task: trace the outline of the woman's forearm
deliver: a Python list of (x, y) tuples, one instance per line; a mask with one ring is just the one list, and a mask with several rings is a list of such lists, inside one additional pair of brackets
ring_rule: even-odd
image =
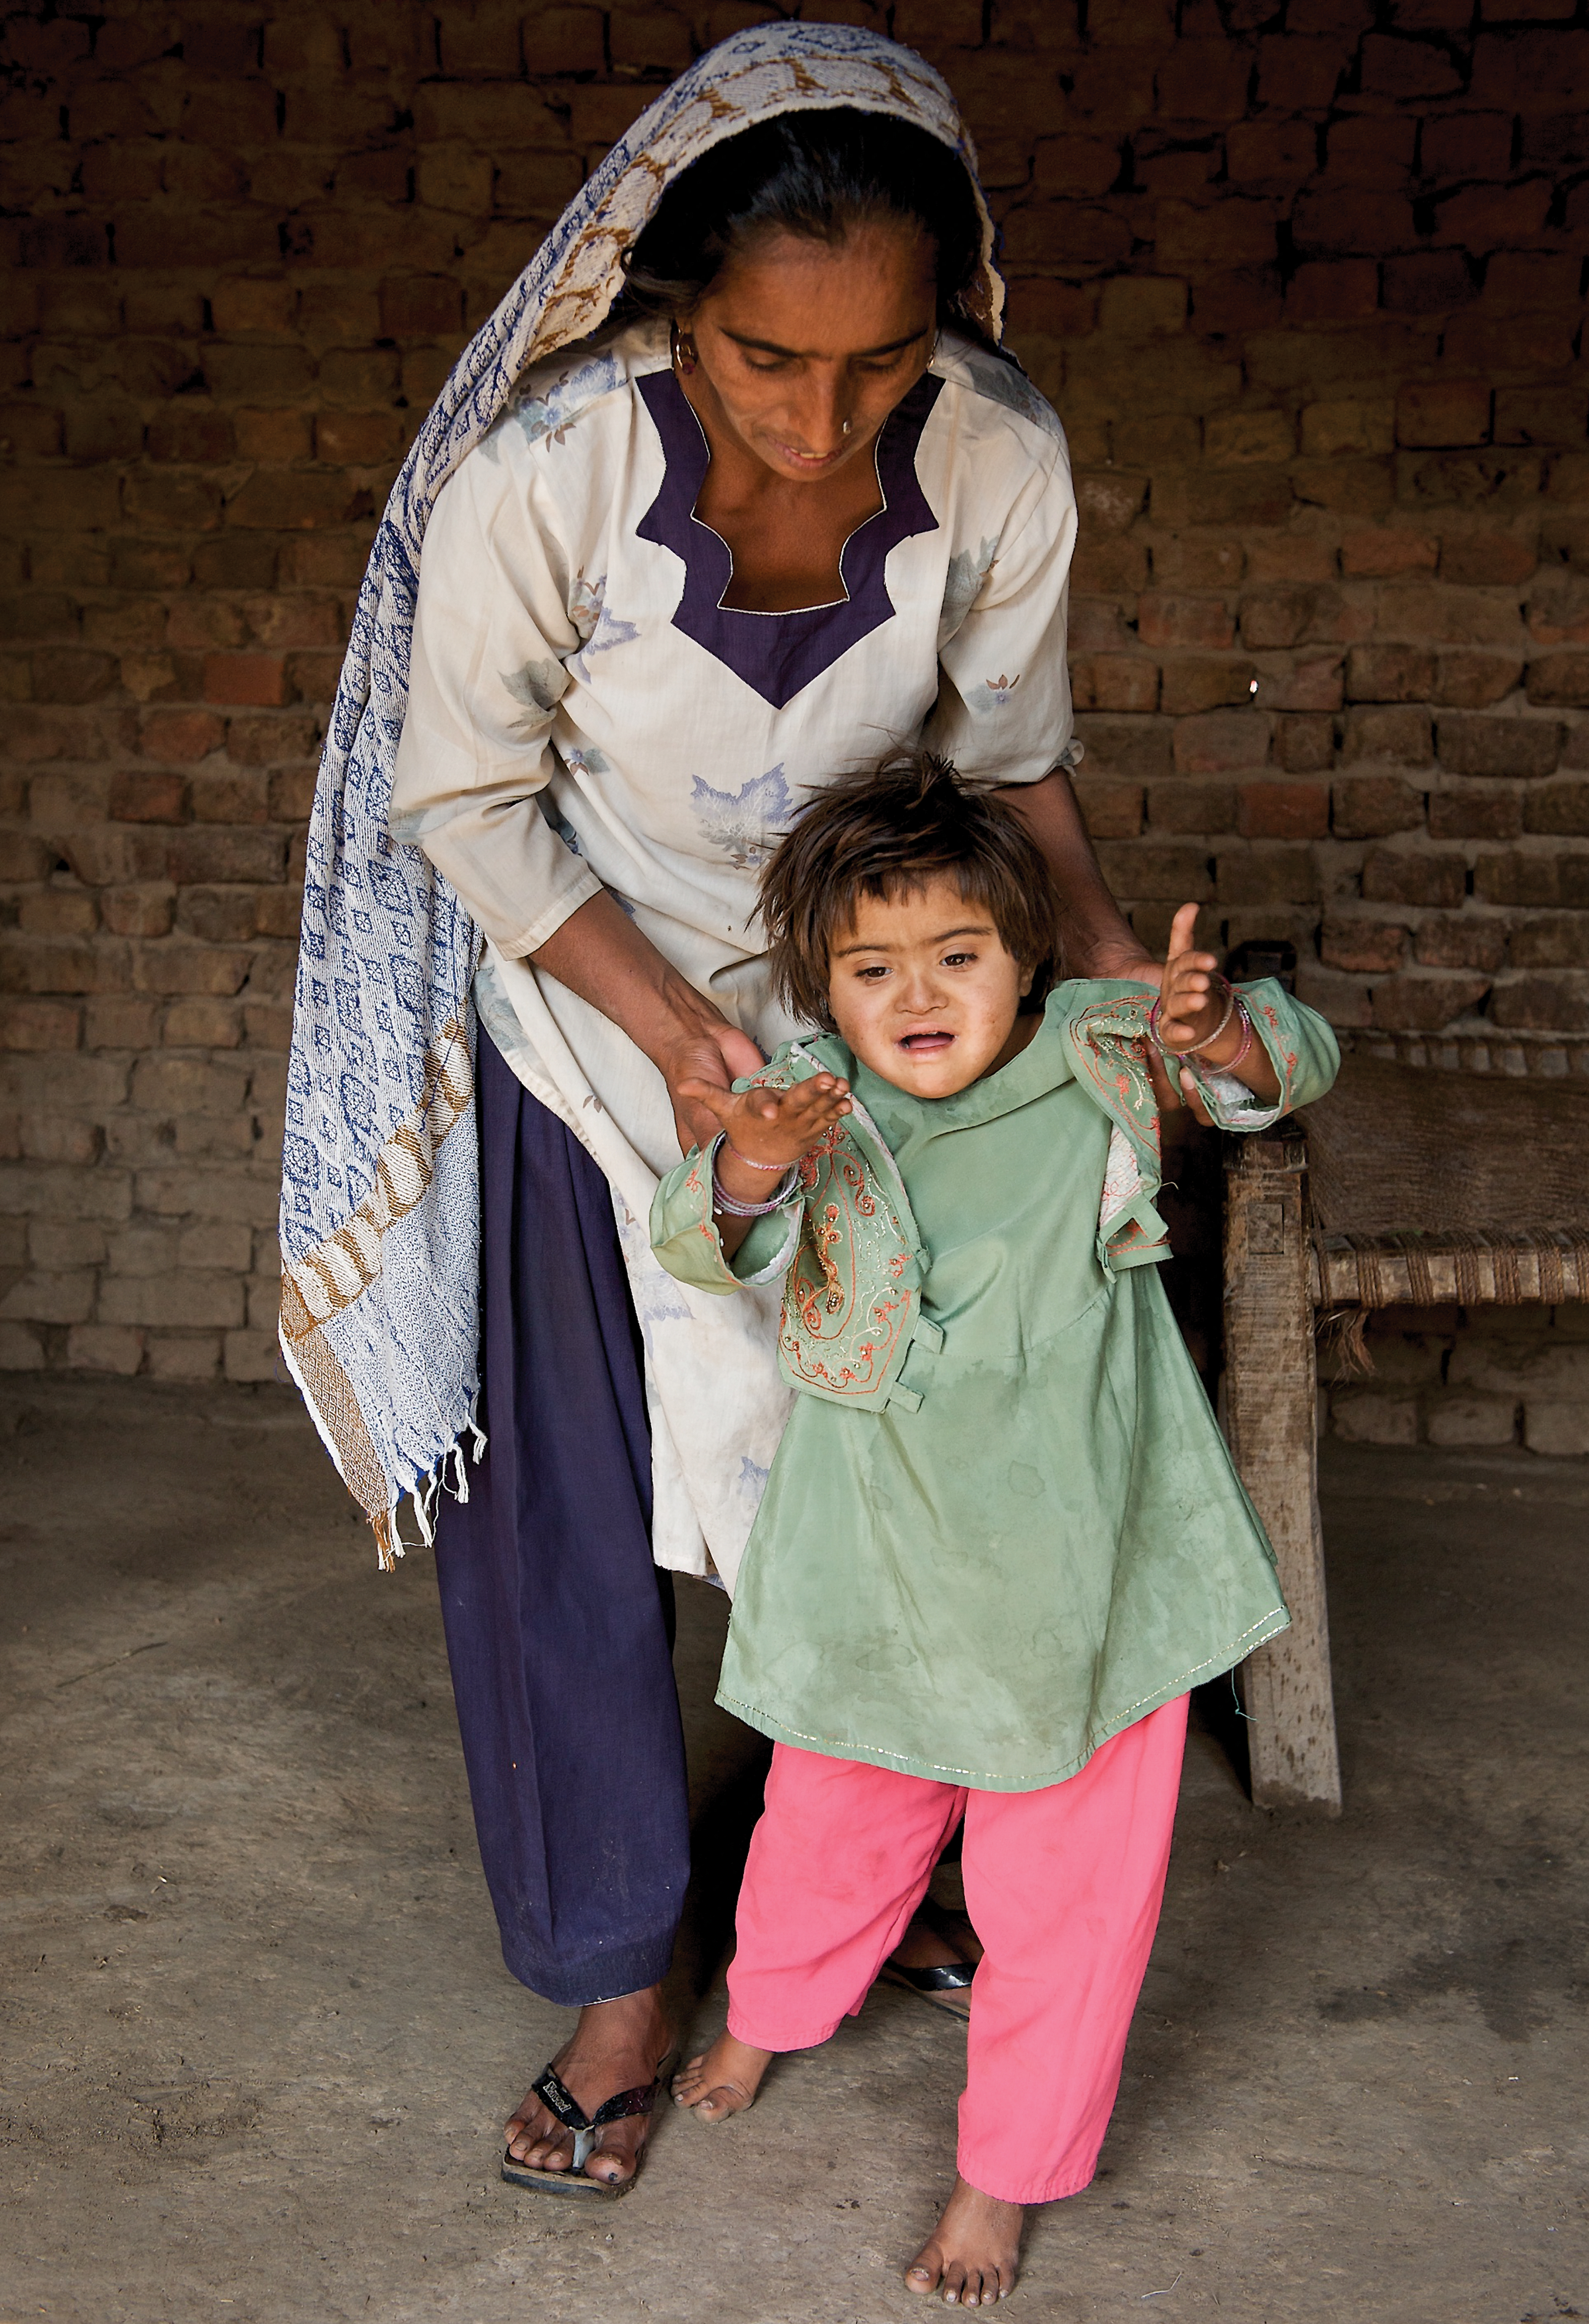
[(1067, 772), (1058, 768), (1039, 782), (1008, 787), (996, 795), (1020, 813), (1053, 872), (1063, 909), (1061, 934), (1065, 973), (1070, 976), (1137, 977), (1147, 962), (1157, 982), (1158, 970), (1120, 911), (1104, 879)]
[(679, 1083), (691, 1077), (726, 1090), (734, 1077), (754, 1073), (763, 1062), (759, 1048), (670, 964), (605, 891), (584, 902), (531, 957), (536, 964), (585, 1000), (626, 1033), (661, 1071), (668, 1084), (682, 1151), (710, 1139), (717, 1126), (706, 1108), (679, 1095)]
[(720, 1013), (673, 968), (606, 892), (586, 900), (531, 956), (537, 967), (545, 970), (619, 1026), (654, 1063), (683, 1039), (721, 1021)]

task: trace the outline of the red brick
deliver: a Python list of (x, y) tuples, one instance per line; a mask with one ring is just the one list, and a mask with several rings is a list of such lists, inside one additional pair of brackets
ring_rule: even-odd
[(1409, 931), (1398, 924), (1361, 918), (1326, 919), (1320, 936), (1320, 957), (1326, 965), (1347, 973), (1372, 974), (1393, 972), (1403, 964)]
[(1112, 891), (1128, 899), (1180, 904), (1188, 901), (1213, 901), (1215, 888), (1206, 852), (1196, 846), (1138, 843), (1105, 844), (1099, 849), (1100, 862)]
[(1244, 785), (1239, 790), (1237, 828), (1245, 837), (1298, 839), (1320, 838), (1327, 835), (1329, 825), (1329, 792), (1324, 785), (1273, 782)]
[(1529, 663), (1527, 692), (1529, 702), (1544, 706), (1589, 707), (1589, 652), (1553, 652)]
[(1165, 661), (1161, 673), (1160, 703), (1165, 713), (1178, 716), (1250, 703), (1255, 672), (1250, 660), (1211, 656), (1173, 657)]
[(1399, 102), (1452, 95), (1461, 87), (1456, 65), (1444, 48), (1421, 42), (1371, 33), (1363, 40), (1361, 54), (1362, 86), (1365, 94), (1385, 97)]
[(380, 292), (381, 326), (383, 336), (397, 338), (454, 338), (461, 327), (461, 291), (457, 278), (412, 275), (383, 282)]
[(334, 701), (340, 675), (343, 655), (339, 651), (328, 653), (294, 652), (287, 658), (288, 680), (294, 693), (289, 698), (300, 698), (310, 703), (329, 704)]
[(1492, 974), (1501, 966), (1507, 949), (1507, 926), (1503, 920), (1466, 914), (1422, 920), (1414, 934), (1414, 954), (1421, 966), (1447, 969), (1465, 969)]
[(1352, 777), (1335, 783), (1333, 793), (1333, 825), (1335, 835), (1342, 838), (1383, 837), (1404, 830), (1421, 828), (1424, 819), (1424, 796), (1399, 777)]
[(1371, 852), (1363, 866), (1362, 885), (1364, 900), (1394, 904), (1451, 907), (1461, 905), (1466, 891), (1466, 868), (1462, 856), (1377, 847)]
[(1504, 1028), (1577, 1032), (1589, 1027), (1589, 979), (1564, 975), (1527, 977), (1496, 986), (1492, 996), (1491, 1012), (1494, 1024)]
[(1216, 649), (1228, 647), (1234, 642), (1234, 620), (1224, 599), (1213, 597), (1177, 597), (1151, 592), (1142, 595), (1138, 606), (1139, 633), (1145, 646), (1195, 646)]
[(169, 886), (150, 884), (104, 890), (101, 896), (101, 910), (106, 927), (115, 936), (159, 938), (170, 932), (173, 918), (174, 892)]
[(1258, 88), (1259, 103), (1280, 112), (1321, 111), (1331, 106), (1338, 84), (1350, 61), (1338, 39), (1302, 39), (1289, 32), (1265, 38), (1260, 45)]
[(188, 782), (185, 777), (173, 773), (118, 773), (113, 779), (109, 794), (109, 814), (115, 821), (144, 824), (180, 824), (188, 818)]
[[(1524, 796), (1523, 809), (1525, 826), (1530, 832), (1557, 835), (1589, 835), (1589, 782), (1556, 782), (1531, 789)], [(1506, 791), (1500, 796), (1515, 801), (1516, 793)], [(1502, 835), (1515, 835), (1510, 830)]]
[(141, 722), (139, 748), (145, 756), (182, 763), (199, 761), (222, 746), (226, 731), (221, 718), (204, 711), (171, 709), (147, 712)]
[(1486, 251), (1499, 243), (1526, 242), (1537, 237), (1545, 226), (1551, 204), (1552, 186), (1541, 176), (1510, 187), (1471, 186), (1441, 198), (1436, 208), (1434, 233), (1437, 241), (1460, 244), (1475, 251)]
[(1341, 542), (1341, 573), (1351, 577), (1387, 578), (1415, 571), (1434, 571), (1438, 560), (1441, 547), (1438, 539), (1405, 530), (1381, 529), (1350, 534)]
[(1426, 710), (1409, 707), (1353, 709), (1347, 717), (1343, 754), (1348, 763), (1367, 760), (1416, 766), (1428, 765), (1433, 758), (1430, 721)]
[(1497, 179), (1510, 172), (1513, 118), (1505, 112), (1428, 116), (1423, 123), (1420, 152), (1421, 168), (1427, 176), (1448, 179)]
[(276, 466), (309, 457), (312, 448), (312, 421), (309, 412), (293, 410), (238, 410), (233, 416), (238, 457)]
[(1171, 530), (1201, 524), (1239, 527), (1283, 525), (1293, 509), (1291, 482), (1285, 470), (1236, 469), (1205, 473), (1184, 471), (1153, 475), (1151, 489), (1152, 521)]
[(1508, 949), (1510, 965), (1515, 968), (1589, 967), (1589, 918), (1578, 912), (1554, 914), (1511, 923)]
[(1332, 763), (1335, 749), (1335, 721), (1330, 716), (1283, 715), (1275, 719), (1273, 753), (1276, 762), (1290, 773), (1314, 772), (1327, 769)]
[(1580, 387), (1548, 386), (1537, 388), (1501, 388), (1496, 391), (1494, 439), (1499, 444), (1522, 444), (1568, 447), (1583, 443), (1589, 410), (1589, 390)]
[(1435, 656), (1423, 647), (1387, 645), (1383, 646), (1354, 646), (1348, 655), (1345, 690), (1349, 701), (1375, 703), (1427, 701), (1434, 684)]
[(1439, 840), (1514, 838), (1523, 828), (1524, 798), (1538, 794), (1520, 794), (1514, 788), (1496, 788), (1464, 783), (1455, 788), (1432, 791), (1427, 804), (1430, 837)]
[(1391, 312), (1427, 315), (1439, 314), (1462, 306), (1474, 298), (1477, 289), (1465, 255), (1458, 250), (1426, 251), (1387, 260), (1383, 271), (1382, 304)]
[(1075, 483), (1081, 526), (1094, 531), (1118, 532), (1126, 530), (1141, 512), (1150, 482), (1146, 475), (1111, 472), (1089, 473), (1084, 471), (1077, 474)]
[(1481, 901), (1510, 907), (1549, 907), (1589, 904), (1589, 858), (1566, 858), (1558, 849), (1544, 853), (1516, 852), (1477, 857), (1474, 872), (1474, 892)]
[(1432, 699), (1437, 704), (1467, 708), (1485, 708), (1504, 698), (1519, 684), (1524, 668), (1522, 657), (1461, 650), (1439, 653), (1437, 658)]
[(1277, 326), (1282, 318), (1282, 289), (1278, 267), (1252, 266), (1214, 274), (1199, 281), (1194, 294), (1193, 311), (1201, 331), (1233, 337)]
[(1073, 701), (1079, 711), (1151, 712), (1159, 706), (1159, 670), (1156, 663), (1136, 656), (1106, 654), (1079, 659), (1071, 665)]
[(79, 1048), (82, 1011), (67, 1001), (13, 1000), (0, 1014), (0, 1047), (15, 1052), (57, 1052)]
[(1467, 775), (1538, 779), (1554, 772), (1560, 753), (1561, 730), (1554, 721), (1511, 717), (1441, 716), (1437, 734), (1440, 762), (1450, 772)]
[(1151, 786), (1148, 793), (1150, 823), (1154, 835), (1199, 835), (1227, 833), (1236, 828), (1236, 793), (1233, 786), (1189, 783), (1179, 779)]
[(1417, 235), (1412, 206), (1406, 199), (1381, 192), (1332, 184), (1309, 189), (1298, 198), (1291, 222), (1297, 248), (1307, 253), (1373, 254), (1416, 245)]
[(1297, 462), (1291, 472), (1291, 482), (1298, 499), (1355, 521), (1377, 518), (1388, 512), (1394, 498), (1395, 484), (1389, 461), (1351, 461), (1335, 459)]
[(1218, 774), (1262, 766), (1269, 756), (1270, 722), (1262, 714), (1239, 710), (1215, 710), (1206, 715), (1180, 719), (1174, 729), (1173, 753), (1177, 771), (1188, 774)]
[(1159, 113), (1198, 124), (1240, 120), (1247, 111), (1249, 85), (1254, 62), (1250, 50), (1224, 40), (1189, 40), (1182, 36), (1159, 68), (1155, 77)]
[(1252, 697), (1253, 706), (1272, 712), (1337, 711), (1343, 703), (1344, 657), (1334, 653), (1291, 660), (1290, 664), (1263, 669)]
[(1289, 322), (1299, 325), (1355, 320), (1373, 317), (1379, 303), (1379, 269), (1372, 259), (1336, 261), (1313, 261), (1300, 266), (1287, 287), (1286, 311)]
[(1133, 595), (1146, 586), (1148, 576), (1148, 551), (1145, 544), (1135, 539), (1105, 536), (1100, 540), (1080, 541), (1072, 564), (1072, 586), (1078, 594)]
[(1276, 245), (1276, 215), (1270, 205), (1227, 197), (1220, 202), (1204, 207), (1172, 201), (1160, 202), (1155, 217), (1155, 251), (1158, 265), (1169, 272), (1195, 273), (1245, 264), (1264, 264), (1273, 260)]
[(204, 688), (206, 700), (224, 704), (280, 706), (293, 700), (283, 656), (260, 653), (211, 654), (205, 660)]
[(1405, 447), (1420, 447), (1478, 445), (1488, 442), (1491, 420), (1491, 391), (1488, 384), (1474, 381), (1404, 385), (1397, 397), (1397, 441)]
[(1375, 115), (1348, 115), (1331, 123), (1326, 142), (1327, 170), (1332, 178), (1355, 186), (1401, 189), (1411, 171), (1418, 128), (1414, 118)]
[(1217, 862), (1217, 893), (1221, 905), (1306, 903), (1316, 901), (1319, 891), (1318, 870), (1311, 851), (1304, 846), (1260, 846), (1244, 850), (1221, 850)]
[(1384, 1030), (1428, 1033), (1439, 1031), (1474, 1009), (1491, 989), (1488, 977), (1428, 974), (1420, 976), (1402, 975), (1374, 986), (1372, 997), (1373, 1022)]
[(1089, 286), (1079, 286), (1044, 278), (1024, 278), (1011, 282), (1007, 325), (1015, 337), (1029, 333), (1066, 339), (1084, 335), (1093, 328), (1096, 309), (1096, 292)]
[(300, 712), (286, 717), (232, 718), (226, 728), (226, 755), (238, 766), (266, 767), (285, 760), (308, 756), (318, 750), (321, 729), (312, 712)]

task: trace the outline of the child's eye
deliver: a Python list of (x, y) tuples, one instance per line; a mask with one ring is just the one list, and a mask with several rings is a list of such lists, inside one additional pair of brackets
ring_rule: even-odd
[(959, 951), (944, 955), (942, 964), (948, 967), (952, 967), (974, 964), (977, 956), (974, 951)]
[(887, 965), (881, 964), (874, 964), (858, 969), (855, 973), (859, 981), (880, 981), (888, 974)]

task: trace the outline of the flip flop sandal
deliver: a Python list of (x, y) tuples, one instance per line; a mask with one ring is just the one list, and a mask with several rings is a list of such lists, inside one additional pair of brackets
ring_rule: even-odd
[(556, 2171), (529, 2166), (505, 2148), (500, 2172), (504, 2182), (542, 2192), (582, 2200), (615, 2200), (626, 2194), (637, 2180), (646, 2150), (642, 2148), (633, 2174), (614, 2185), (587, 2176), (583, 2167), (605, 2126), (632, 2116), (651, 2116), (658, 2093), (679, 2055), (674, 2051), (661, 2062), (651, 2084), (633, 2087), (607, 2099), (589, 2116), (550, 2064), (532, 2087), (532, 2094), (561, 2123), (574, 2133), (574, 2149), (570, 2167)]
[(909, 1967), (889, 1960), (879, 1972), (879, 1979), (913, 1993), (923, 2001), (964, 2023), (968, 2022), (971, 2012), (971, 1994), (975, 1965), (962, 1959), (952, 1962), (924, 1967)]

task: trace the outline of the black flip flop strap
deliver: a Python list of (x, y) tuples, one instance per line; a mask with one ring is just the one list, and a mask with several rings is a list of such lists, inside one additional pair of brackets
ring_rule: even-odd
[(550, 2065), (533, 2086), (533, 2093), (565, 2126), (577, 2133), (591, 2132), (633, 2116), (649, 2116), (653, 2109), (657, 2083), (638, 2086), (610, 2098), (599, 2107), (593, 2116), (588, 2115)]
[(974, 1982), (975, 1965), (963, 1961), (917, 1968), (895, 1965), (896, 1971), (919, 1992), (958, 1992), (970, 1988)]

